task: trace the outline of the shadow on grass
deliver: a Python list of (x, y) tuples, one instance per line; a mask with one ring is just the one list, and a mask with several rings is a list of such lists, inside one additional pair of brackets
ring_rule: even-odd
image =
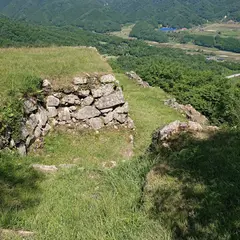
[(206, 140), (197, 140), (190, 137), (182, 136), (177, 140), (170, 152), (157, 152), (158, 156), (159, 164), (149, 173), (147, 186), (150, 191), (145, 191), (145, 199), (152, 203), (148, 209), (152, 217), (163, 219), (167, 226), (170, 226), (174, 233), (175, 239), (240, 239), (240, 132), (236, 131), (218, 133)]
[(29, 168), (29, 164), (23, 164), (24, 160), (21, 159), (17, 156), (10, 153), (2, 152), (0, 150), (0, 226), (6, 228), (10, 228), (18, 224), (20, 218), (19, 213), (20, 211), (32, 208), (39, 203), (40, 190), (38, 189), (37, 182), (42, 179), (42, 175)]

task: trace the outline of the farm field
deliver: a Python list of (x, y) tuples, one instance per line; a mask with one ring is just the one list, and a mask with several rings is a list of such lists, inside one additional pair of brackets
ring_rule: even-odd
[(221, 36), (226, 37), (232, 37), (240, 39), (240, 23), (231, 22), (229, 23), (217, 23), (207, 24), (200, 27), (195, 27), (191, 29), (188, 31), (187, 32), (195, 34), (198, 34), (203, 35), (201, 34), (208, 35), (215, 35), (220, 33)]

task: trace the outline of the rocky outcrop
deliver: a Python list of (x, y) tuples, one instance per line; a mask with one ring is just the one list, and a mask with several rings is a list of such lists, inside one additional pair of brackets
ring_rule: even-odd
[(128, 103), (125, 102), (123, 94), (118, 82), (112, 74), (101, 75), (95, 74), (92, 75), (87, 74), (75, 77), (71, 84), (63, 88), (54, 88), (49, 80), (44, 80), (42, 85), (43, 89), (42, 92), (45, 97), (43, 102), (39, 102), (34, 97), (25, 100), (24, 105), (24, 118), (22, 121), (19, 139), (11, 139), (11, 131), (6, 131), (5, 135), (0, 137), (0, 149), (7, 147), (16, 147), (21, 155), (26, 155), (28, 147), (39, 138), (46, 136), (49, 131), (59, 126), (64, 126), (72, 128), (77, 127), (81, 129), (87, 128), (97, 130), (106, 126), (110, 127), (118, 125), (128, 128), (134, 128), (134, 124), (128, 114), (129, 110)]
[(199, 124), (208, 125), (209, 123), (208, 119), (202, 114), (199, 112), (192, 106), (190, 104), (184, 105), (178, 103), (174, 97), (173, 99), (169, 99), (164, 101), (164, 104), (173, 108), (181, 112), (186, 116), (188, 120), (199, 123)]
[(134, 71), (129, 71), (131, 72), (127, 72), (125, 73), (128, 78), (133, 80), (139, 85), (145, 88), (146, 88), (150, 87), (149, 82), (148, 84), (145, 80), (144, 82), (141, 77), (137, 75)]
[(191, 121), (187, 122), (181, 122), (177, 120), (163, 127), (156, 130), (153, 135), (152, 139), (152, 143), (151, 148), (152, 146), (155, 150), (156, 149), (160, 147), (164, 147), (169, 148), (174, 141), (171, 140), (176, 139), (177, 135), (178, 136), (184, 133), (189, 133), (193, 137), (197, 139), (207, 138), (208, 137), (213, 133), (219, 130), (219, 128), (215, 126), (210, 126), (202, 125), (199, 123)]

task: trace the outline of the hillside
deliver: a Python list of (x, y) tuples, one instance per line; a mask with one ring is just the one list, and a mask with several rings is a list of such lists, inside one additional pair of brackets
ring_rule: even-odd
[[(163, 104), (163, 100), (168, 97), (160, 88), (142, 88), (122, 74), (116, 74), (117, 78), (124, 87), (124, 95), (129, 103), (131, 117), (135, 120), (136, 132), (125, 129), (108, 129), (98, 132), (66, 131), (64, 128), (50, 134), (45, 138), (44, 147), (33, 151), (25, 158), (21, 158), (13, 153), (0, 151), (0, 170), (1, 194), (0, 200), (1, 208), (0, 228), (17, 230), (21, 229), (35, 232), (34, 239), (120, 239), (124, 237), (128, 239), (169, 239), (171, 232), (163, 227), (161, 222), (148, 218), (147, 214), (139, 208), (139, 202), (144, 175), (152, 165), (151, 161), (143, 161), (137, 157), (144, 153), (151, 141), (151, 134), (159, 125), (163, 125), (176, 119), (184, 119), (179, 113)], [(55, 80), (58, 85), (68, 80), (77, 73), (98, 71), (111, 72), (111, 68), (99, 55), (95, 50), (83, 48), (46, 48), (44, 49), (7, 49), (1, 50), (4, 57), (1, 61), (1, 67), (6, 73), (1, 79), (1, 92), (9, 88), (11, 84), (9, 80), (15, 76), (13, 83), (16, 90), (25, 86), (23, 79), (31, 74), (37, 77), (47, 77)], [(76, 164), (72, 169), (63, 169), (55, 173), (44, 176), (33, 171), (29, 166), (34, 163), (51, 165), (68, 164)], [(130, 148), (135, 155), (131, 162), (125, 151)], [(18, 239), (13, 232), (8, 232), (6, 239)], [(106, 166), (111, 166), (112, 160), (117, 164), (117, 168), (111, 170)], [(134, 148), (128, 141), (131, 134), (134, 138)], [(10, 85), (5, 86), (8, 81)]]
[(205, 0), (191, 0), (187, 1), (183, 0), (173, 0), (153, 1), (141, 0), (137, 1), (131, 0), (108, 0), (110, 1), (103, 0), (99, 1), (95, 0), (88, 1), (68, 0), (57, 0), (44, 1), (32, 0), (28, 1), (20, 0), (3, 0), (0, 5), (0, 13), (16, 19), (25, 19), (36, 23), (62, 25), (73, 25), (81, 27), (88, 30), (93, 30), (98, 32), (115, 31), (120, 30), (120, 24), (128, 22), (135, 22), (141, 20), (145, 20), (149, 21), (155, 25), (159, 23), (176, 27), (188, 27), (217, 19), (221, 20), (226, 16), (230, 19), (240, 20), (240, 11), (239, 13), (240, 4), (238, 0), (234, 0), (230, 2), (226, 0), (211, 1)]

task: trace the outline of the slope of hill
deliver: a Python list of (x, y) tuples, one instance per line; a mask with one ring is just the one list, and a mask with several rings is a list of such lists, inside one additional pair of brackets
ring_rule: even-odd
[[(170, 239), (171, 232), (162, 227), (161, 222), (148, 218), (147, 214), (139, 208), (139, 200), (141, 196), (141, 189), (145, 172), (152, 166), (151, 162), (145, 162), (136, 158), (131, 161), (123, 154), (129, 144), (129, 135), (134, 134), (134, 152), (136, 156), (141, 155), (150, 144), (152, 131), (159, 126), (172, 121), (176, 118), (182, 119), (181, 114), (163, 104), (163, 100), (168, 97), (160, 88), (143, 89), (123, 75), (118, 73), (117, 78), (124, 87), (124, 95), (129, 103), (131, 115), (135, 122), (136, 128), (135, 132), (125, 129), (117, 129), (102, 130), (98, 133), (77, 131), (68, 133), (65, 129), (54, 132), (46, 137), (43, 148), (33, 152), (26, 158), (22, 159), (10, 153), (0, 152), (0, 181), (1, 185), (0, 192), (0, 234), (1, 238), (1, 228), (30, 230), (35, 233), (34, 239), (64, 239), (68, 240), (83, 239), (136, 239), (157, 239), (161, 240)], [(110, 72), (111, 68), (96, 51), (84, 48), (57, 48), (3, 49), (1, 55), (0, 68), (6, 72), (1, 78), (0, 90), (11, 89), (11, 82), (3, 79), (10, 79), (15, 75), (14, 86), (17, 90), (25, 85), (23, 80), (30, 74), (39, 77), (46, 77), (53, 78), (60, 82), (71, 77), (76, 73), (85, 72), (101, 71)], [(43, 177), (32, 170), (29, 166), (34, 163), (47, 164), (76, 164), (73, 169), (60, 170), (56, 173)], [(111, 170), (103, 167), (104, 162), (109, 164), (114, 160), (119, 167)], [(19, 239), (9, 235), (8, 239)]]
[(240, 2), (236, 0), (230, 2), (226, 0), (187, 0), (171, 0), (155, 1), (141, 0), (137, 1), (131, 0), (100, 0), (102, 1), (94, 0), (88, 1), (84, 0), (80, 1), (76, 0), (54, 0), (44, 1), (32, 0), (28, 1), (20, 0), (4, 0), (0, 5), (0, 12), (16, 19), (26, 19), (30, 21), (44, 24), (67, 25), (67, 24), (79, 26), (89, 30), (94, 30), (100, 32), (120, 30), (120, 24), (128, 22), (135, 22), (141, 20), (147, 20), (155, 24), (159, 23), (179, 27), (188, 27), (202, 23), (208, 20), (222, 19), (226, 16), (233, 19), (240, 20)]

